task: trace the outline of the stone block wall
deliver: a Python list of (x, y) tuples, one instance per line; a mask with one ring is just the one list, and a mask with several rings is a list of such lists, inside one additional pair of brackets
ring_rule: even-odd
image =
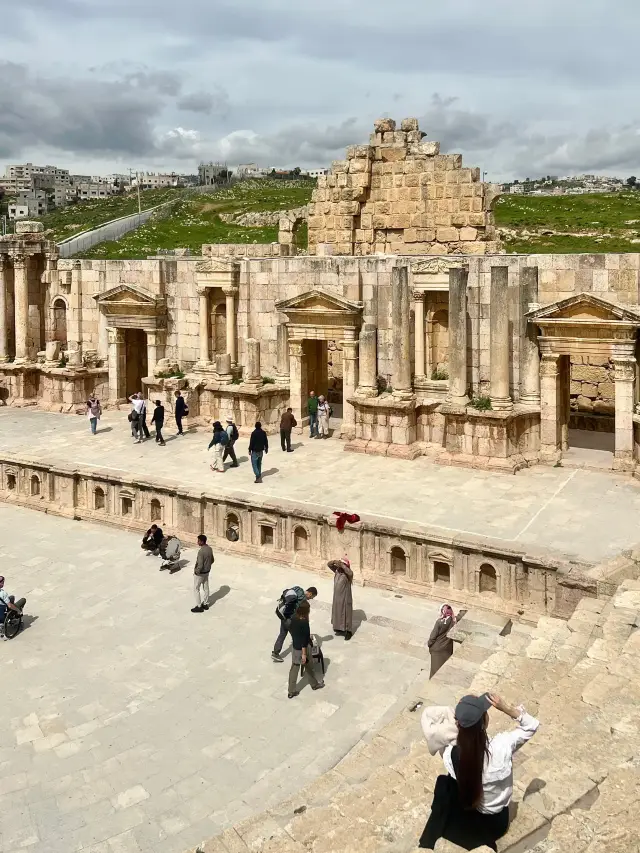
[(615, 415), (614, 366), (611, 360), (604, 357), (588, 356), (574, 357), (571, 363), (571, 377), (570, 392), (572, 412), (591, 413), (598, 415)]
[(463, 168), (461, 155), (440, 154), (439, 142), (425, 142), (416, 118), (402, 120), (400, 131), (392, 119), (377, 120), (369, 145), (349, 146), (346, 160), (334, 162), (328, 176), (320, 177), (309, 208), (309, 254), (368, 255), (378, 253), (418, 255), (474, 254), (497, 253), (500, 248), (496, 234), (491, 206), (498, 193), (497, 188), (480, 182), (480, 169)]
[(204, 257), (255, 258), (267, 258), (286, 257), (291, 254), (289, 246), (284, 244), (278, 243), (265, 244), (259, 243), (253, 243), (249, 244), (204, 244), (202, 247), (202, 253)]

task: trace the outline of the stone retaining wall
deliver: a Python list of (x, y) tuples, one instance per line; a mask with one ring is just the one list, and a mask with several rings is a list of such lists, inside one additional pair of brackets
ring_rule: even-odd
[[(229, 497), (183, 488), (178, 483), (121, 476), (119, 472), (103, 469), (99, 473), (65, 464), (35, 462), (21, 456), (0, 458), (0, 500), (75, 519), (114, 524), (120, 528), (145, 531), (154, 520), (184, 540), (194, 542), (198, 534), (205, 531), (215, 547), (313, 571), (324, 570), (326, 561), (348, 551), (357, 583), (497, 610), (502, 613), (535, 617), (544, 612), (569, 617), (580, 597), (598, 595), (598, 581), (587, 576), (590, 565), (567, 561), (540, 550), (511, 548), (499, 541), (449, 533), (416, 524), (400, 524), (375, 516), (365, 516), (360, 523), (339, 533), (330, 509), (317, 505), (300, 506), (291, 501), (258, 501), (247, 495)], [(226, 539), (230, 527), (239, 533), (236, 543)]]

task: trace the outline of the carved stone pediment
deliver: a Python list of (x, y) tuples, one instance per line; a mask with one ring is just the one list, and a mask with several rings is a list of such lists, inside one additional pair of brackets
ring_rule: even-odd
[(627, 324), (640, 325), (640, 310), (626, 306), (621, 306), (590, 293), (581, 293), (527, 313), (525, 317), (539, 325), (545, 325), (550, 322), (565, 325), (571, 324), (602, 323)]
[(239, 264), (231, 260), (216, 258), (207, 258), (196, 263), (196, 271), (198, 274), (203, 273), (216, 273), (225, 272), (235, 274), (239, 269)]
[(317, 288), (286, 300), (282, 300), (275, 303), (276, 310), (291, 316), (298, 316), (302, 314), (339, 315), (347, 315), (355, 317), (360, 315), (364, 306), (362, 302), (356, 302), (319, 288)]
[(463, 268), (468, 267), (468, 262), (458, 259), (441, 256), (413, 263), (410, 268), (412, 274), (437, 275), (448, 274), (449, 269), (454, 268)]
[(126, 328), (140, 328), (150, 331), (164, 328), (166, 324), (166, 302), (164, 298), (152, 294), (138, 287), (126, 284), (120, 284), (94, 297), (100, 310), (109, 318), (109, 325), (113, 327)]
[(196, 284), (197, 288), (210, 288), (219, 287), (227, 290), (232, 290), (237, 287), (239, 276), (239, 265), (236, 261), (218, 258), (205, 258), (197, 263), (196, 268)]
[(120, 284), (94, 297), (99, 306), (123, 305), (134, 306), (156, 306), (161, 300), (157, 297), (137, 287), (126, 284)]

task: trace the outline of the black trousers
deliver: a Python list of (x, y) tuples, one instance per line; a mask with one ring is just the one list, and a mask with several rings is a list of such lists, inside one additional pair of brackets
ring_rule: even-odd
[(183, 434), (182, 421), (182, 415), (177, 415), (176, 413), (175, 417), (176, 425), (178, 430), (178, 434)]
[(156, 422), (156, 442), (160, 443), (164, 443), (164, 439), (162, 435), (162, 432), (163, 424), (157, 424)]
[(281, 446), (283, 451), (291, 451), (291, 430), (280, 429)]
[(496, 841), (506, 833), (509, 825), (509, 810), (507, 806), (498, 814), (484, 814), (475, 809), (469, 810), (463, 809), (459, 802), (457, 781), (450, 776), (441, 775), (437, 777), (430, 815), (419, 842), (419, 847), (433, 849), (438, 839), (442, 837), (467, 850), (472, 850), (478, 847), (485, 846), (497, 851)]
[(139, 434), (144, 433), (145, 438), (150, 438), (150, 433), (146, 421), (146, 416), (144, 413), (139, 420)]
[(238, 465), (237, 459), (234, 448), (234, 443), (229, 442), (225, 447), (223, 455), (223, 463), (229, 457), (232, 461), (233, 467)]

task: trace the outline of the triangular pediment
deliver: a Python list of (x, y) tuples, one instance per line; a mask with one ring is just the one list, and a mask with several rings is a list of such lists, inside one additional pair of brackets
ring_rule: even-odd
[(155, 306), (157, 302), (157, 298), (151, 294), (137, 287), (126, 284), (120, 284), (94, 297), (99, 305), (151, 305)]
[(640, 309), (621, 306), (590, 293), (581, 293), (529, 312), (526, 316), (529, 320), (536, 322), (552, 321), (579, 322), (627, 322), (640, 324)]
[(286, 314), (295, 313), (339, 313), (360, 314), (363, 308), (363, 303), (349, 300), (341, 296), (331, 293), (321, 288), (317, 288), (289, 299), (276, 302), (275, 306), (277, 310)]

